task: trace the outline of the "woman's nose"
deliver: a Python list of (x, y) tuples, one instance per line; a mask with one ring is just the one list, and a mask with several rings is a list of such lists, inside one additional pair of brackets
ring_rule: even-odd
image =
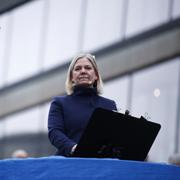
[(83, 67), (81, 70), (81, 73), (85, 73), (86, 71), (85, 67), (84, 69)]

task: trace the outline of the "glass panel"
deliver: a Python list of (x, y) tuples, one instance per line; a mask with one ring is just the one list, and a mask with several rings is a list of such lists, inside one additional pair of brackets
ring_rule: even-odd
[(179, 59), (172, 61), (167, 62), (169, 63), (162, 64), (152, 68), (136, 73), (133, 78), (133, 83), (132, 106), (132, 115), (139, 117), (142, 115), (148, 117), (150, 121), (158, 122), (162, 126), (157, 138), (150, 151), (149, 156), (149, 161), (167, 161), (170, 154), (172, 154), (174, 150), (175, 146), (176, 117), (178, 87), (179, 65)]
[(67, 59), (72, 57), (78, 50), (79, 31), (81, 10), (81, 0), (72, 1), (70, 0), (52, 0), (54, 1), (49, 1), (49, 13), (47, 36), (46, 46), (45, 53), (44, 68), (50, 68), (57, 65), (64, 63)]
[(40, 109), (39, 107), (35, 107), (37, 108), (30, 109), (14, 115), (8, 116), (5, 122), (5, 132), (6, 136), (21, 134), (25, 133), (36, 133), (40, 132), (42, 124), (41, 122)]
[(41, 131), (43, 132), (47, 132), (48, 131), (47, 126), (48, 122), (47, 124), (48, 119), (48, 115), (50, 106), (50, 102), (47, 103), (43, 105), (42, 104), (41, 111), (41, 124), (42, 122)]
[(115, 101), (117, 106), (118, 110), (119, 111), (124, 113), (127, 108), (128, 101), (127, 103), (128, 92), (129, 78), (127, 77), (123, 77), (116, 79), (105, 84), (104, 87), (104, 92), (103, 96), (104, 96), (111, 99)]
[(180, 17), (180, 1), (178, 0), (174, 0), (172, 1), (173, 3), (173, 18), (177, 18)]
[(5, 130), (5, 120), (4, 119), (0, 119), (0, 138), (1, 140), (4, 136)]
[(12, 12), (13, 19), (12, 40), (12, 41), (9, 64), (8, 79), (8, 83), (14, 82), (26, 77), (38, 71), (39, 60), (38, 57), (40, 41), (41, 29), (43, 13), (43, 5), (44, 1), (37, 1), (25, 6), (23, 6)]
[(8, 20), (9, 16), (7, 15), (3, 15), (5, 16), (0, 16), (0, 87), (4, 85), (4, 79), (5, 74), (4, 74), (6, 67), (4, 67), (5, 65), (5, 61), (7, 61), (6, 58), (8, 57), (4, 56), (7, 54), (5, 54), (7, 49), (6, 50), (7, 46), (6, 48), (8, 37), (7, 38), (8, 30)]
[(169, 0), (139, 0), (133, 1), (135, 0), (129, 0), (129, 8), (127, 20), (127, 25), (126, 36), (131, 36), (135, 34), (139, 33), (153, 27), (165, 22), (168, 21), (168, 6)]
[(110, 0), (112, 1), (106, 0), (89, 0), (87, 4), (88, 5), (87, 10), (87, 15), (85, 23), (84, 47), (83, 48), (85, 51), (99, 48), (103, 46), (107, 46), (107, 45), (120, 40), (121, 39), (123, 34), (122, 34), (121, 30), (122, 30), (121, 24), (123, 19), (123, 0)]

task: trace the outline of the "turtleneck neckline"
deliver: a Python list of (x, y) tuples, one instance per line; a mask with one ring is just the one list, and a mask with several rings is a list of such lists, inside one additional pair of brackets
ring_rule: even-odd
[(73, 95), (94, 95), (92, 94), (97, 95), (97, 88), (91, 87), (76, 86), (75, 86), (73, 91)]

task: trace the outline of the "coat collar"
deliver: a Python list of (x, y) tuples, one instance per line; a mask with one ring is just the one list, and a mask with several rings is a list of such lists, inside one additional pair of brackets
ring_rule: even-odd
[(85, 87), (79, 86), (75, 86), (73, 90), (73, 94), (71, 95), (97, 95), (97, 88), (91, 87)]

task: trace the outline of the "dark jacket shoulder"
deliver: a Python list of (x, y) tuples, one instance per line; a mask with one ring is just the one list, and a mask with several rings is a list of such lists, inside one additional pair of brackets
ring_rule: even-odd
[(101, 100), (101, 101), (104, 105), (108, 105), (109, 108), (107, 109), (116, 110), (117, 110), (116, 104), (114, 100), (101, 96), (99, 96)]
[(60, 103), (66, 100), (67, 98), (68, 100), (68, 95), (65, 95), (61, 96), (56, 96), (52, 98), (52, 104), (54, 102), (62, 104)]

